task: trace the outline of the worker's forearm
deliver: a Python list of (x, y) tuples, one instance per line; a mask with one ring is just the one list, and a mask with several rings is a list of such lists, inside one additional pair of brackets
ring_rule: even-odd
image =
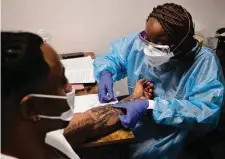
[(112, 105), (105, 105), (107, 106), (96, 107), (89, 110), (83, 113), (77, 114), (76, 113), (74, 117), (70, 122), (70, 123), (66, 129), (64, 130), (64, 134), (68, 141), (72, 146), (75, 146), (82, 143), (88, 139), (108, 133), (113, 131), (119, 128), (121, 125), (118, 118), (119, 115), (122, 114), (122, 111), (118, 109), (112, 107)]

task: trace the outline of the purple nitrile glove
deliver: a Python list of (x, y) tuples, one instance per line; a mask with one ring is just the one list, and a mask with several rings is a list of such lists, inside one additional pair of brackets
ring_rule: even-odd
[(132, 101), (125, 103), (119, 103), (112, 106), (115, 108), (123, 109), (125, 110), (125, 114), (119, 116), (119, 119), (124, 127), (127, 128), (134, 128), (137, 123), (140, 119), (145, 113), (149, 105), (149, 103), (147, 99), (140, 99)]
[(115, 101), (116, 100), (113, 89), (113, 83), (112, 76), (111, 72), (107, 71), (102, 71), (100, 75), (99, 87), (98, 92), (99, 101), (102, 103), (107, 103), (113, 101)]

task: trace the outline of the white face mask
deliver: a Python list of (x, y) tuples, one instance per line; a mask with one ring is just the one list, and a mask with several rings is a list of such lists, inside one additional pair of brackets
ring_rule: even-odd
[(61, 116), (52, 116), (42, 115), (38, 115), (39, 119), (43, 118), (46, 119), (60, 119), (64, 121), (69, 121), (71, 120), (73, 116), (74, 106), (75, 94), (75, 90), (73, 90), (70, 92), (66, 94), (68, 95), (64, 96), (51, 95), (39, 94), (31, 94), (29, 95), (33, 97), (46, 98), (59, 99), (63, 99), (67, 100), (67, 102), (70, 108), (68, 111), (62, 113)]
[[(45, 139), (45, 143), (57, 149), (62, 152), (70, 158), (79, 159), (80, 159), (78, 155), (76, 154), (71, 146), (68, 142), (63, 134), (64, 129), (58, 129), (60, 130), (56, 130), (46, 133)], [(42, 98), (60, 99), (64, 99), (68, 101), (67, 102), (70, 108), (68, 111), (62, 113), (61, 116), (54, 116), (38, 115), (39, 118), (50, 119), (60, 119), (64, 121), (69, 121), (71, 120), (73, 116), (74, 106), (75, 94), (75, 90), (73, 90), (70, 92), (66, 94), (68, 95), (64, 96), (51, 95), (39, 94), (30, 94), (30, 96)]]
[(170, 58), (174, 56), (174, 55), (171, 51), (170, 53), (170, 49), (168, 45), (157, 45), (149, 42), (148, 45), (146, 45), (144, 49), (144, 53), (149, 63), (152, 67), (156, 67), (162, 65), (164, 63), (168, 62)]
[[(188, 19), (189, 24), (188, 31), (185, 36), (180, 42), (173, 50), (171, 53), (170, 49), (168, 45), (160, 45), (154, 44), (150, 42), (147, 41), (147, 44), (144, 49), (144, 53), (146, 57), (147, 58), (149, 63), (152, 67), (156, 67), (162, 65), (164, 63), (168, 62), (170, 58), (174, 56), (173, 52), (181, 45), (188, 36), (190, 31), (190, 29), (191, 23), (190, 25), (191, 20), (189, 19), (188, 12), (183, 8), (185, 12)], [(145, 41), (147, 40), (143, 39), (141, 39)]]

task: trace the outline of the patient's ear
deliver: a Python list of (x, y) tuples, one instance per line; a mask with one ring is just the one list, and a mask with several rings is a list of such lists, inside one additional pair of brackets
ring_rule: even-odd
[(24, 97), (23, 98), (20, 103), (20, 112), (23, 119), (31, 120), (36, 121), (38, 120), (38, 117), (36, 111), (35, 113), (34, 102), (34, 97), (28, 95)]

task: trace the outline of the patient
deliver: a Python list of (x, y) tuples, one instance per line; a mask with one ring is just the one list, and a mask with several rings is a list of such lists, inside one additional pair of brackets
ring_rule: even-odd
[[(46, 133), (55, 130), (66, 128), (64, 134), (69, 142), (75, 146), (80, 144), (90, 138), (109, 133), (123, 126), (117, 118), (125, 112), (120, 108), (115, 108), (111, 105), (94, 108), (84, 113), (74, 114), (70, 124), (62, 117), (63, 112), (71, 112), (70, 107), (66, 99), (66, 93), (68, 93), (68, 83), (64, 73), (64, 69), (55, 51), (38, 36), (34, 34), (23, 32), (19, 33), (3, 32), (1, 33), (2, 47), (1, 59), (2, 83), (2, 108), (2, 147), (1, 152), (7, 155), (25, 159), (59, 158), (58, 152), (52, 147), (46, 144), (45, 141)], [(136, 88), (132, 96), (125, 99), (123, 102), (145, 97), (150, 98), (151, 94), (144, 91), (142, 84), (145, 80), (141, 80), (136, 83)], [(149, 91), (153, 85), (149, 85), (147, 87)]]

